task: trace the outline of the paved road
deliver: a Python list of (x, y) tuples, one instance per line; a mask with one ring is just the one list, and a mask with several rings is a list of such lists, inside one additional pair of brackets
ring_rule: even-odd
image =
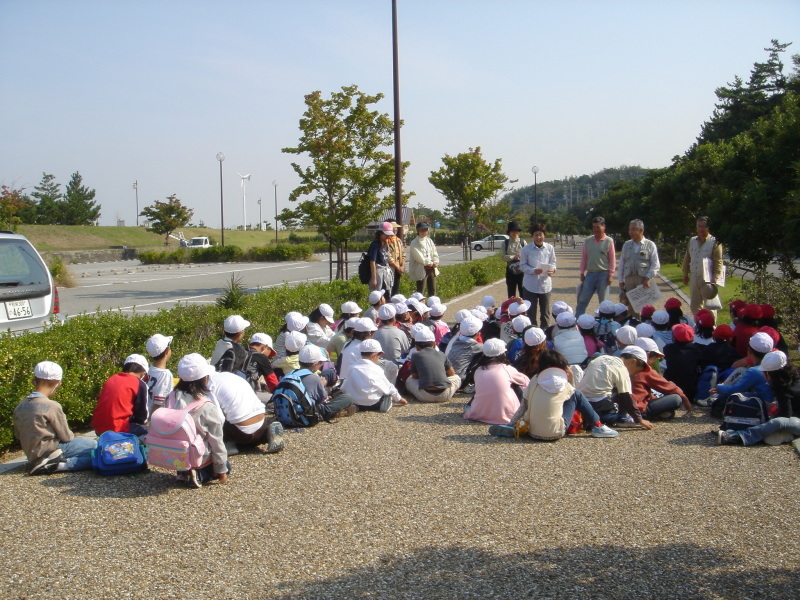
[[(125, 261), (71, 265), (70, 269), (77, 283), (77, 288), (59, 288), (62, 315), (67, 317), (99, 310), (118, 309), (125, 311), (153, 312), (179, 304), (201, 304), (214, 302), (234, 273), (241, 278), (243, 285), (251, 290), (263, 289), (288, 283), (293, 284), (315, 281), (329, 281), (329, 264), (327, 255), (316, 255), (318, 260), (305, 262), (261, 263), (226, 263), (179, 265), (143, 265), (137, 261)], [(453, 264), (462, 261), (462, 250), (457, 247), (439, 247), (441, 265)], [(349, 253), (350, 274), (355, 274), (360, 254)], [(477, 258), (488, 256), (488, 252), (477, 252), (472, 257)]]

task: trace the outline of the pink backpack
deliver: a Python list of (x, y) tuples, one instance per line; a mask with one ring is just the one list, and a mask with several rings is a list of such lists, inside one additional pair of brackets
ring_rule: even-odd
[(183, 409), (166, 408), (174, 399), (174, 391), (167, 400), (164, 407), (158, 409), (153, 413), (145, 442), (149, 450), (148, 464), (175, 471), (183, 471), (203, 467), (211, 462), (210, 454), (207, 455), (206, 446), (196, 427), (192, 414), (209, 401), (206, 397), (191, 403)]

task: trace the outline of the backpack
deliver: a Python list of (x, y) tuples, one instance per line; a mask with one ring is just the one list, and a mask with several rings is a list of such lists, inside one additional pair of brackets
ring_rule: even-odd
[(612, 330), (613, 320), (600, 319), (595, 327), (595, 333), (597, 338), (602, 342), (605, 347), (607, 354), (612, 355), (617, 351), (617, 342), (615, 333)]
[(243, 376), (248, 382), (254, 391), (260, 391), (260, 386), (259, 381), (261, 374), (256, 363), (253, 359), (254, 353), (256, 352), (248, 347), (246, 350), (247, 356), (242, 370)]
[(718, 379), (718, 371), (717, 367), (712, 365), (704, 368), (700, 374), (697, 385), (697, 391), (695, 397), (696, 400), (703, 400), (707, 399), (711, 396), (710, 389), (716, 387)]
[(358, 267), (358, 273), (359, 279), (362, 284), (368, 285), (370, 282), (372, 276), (371, 273), (370, 261), (366, 252), (362, 252)]
[(106, 431), (99, 436), (96, 447), (92, 452), (92, 465), (95, 472), (100, 475), (109, 476), (138, 472), (143, 470), (147, 467), (145, 451), (136, 435), (129, 433)]
[[(507, 267), (511, 273), (519, 275), (523, 273), (521, 266), (520, 261), (515, 261), (508, 263)], [(510, 240), (506, 239), (504, 242), (504, 254), (508, 256), (508, 248)], [(523, 239), (521, 245), (523, 248), (526, 244)]]
[(725, 402), (722, 416), (723, 420), (720, 429), (738, 431), (746, 429), (753, 426), (765, 423), (768, 419), (765, 403), (759, 398), (755, 396), (749, 396), (739, 393), (733, 393)]
[[(211, 462), (210, 454), (207, 456), (206, 446), (198, 431), (192, 414), (208, 402), (207, 397), (193, 402), (182, 409), (178, 409), (163, 407), (155, 411), (151, 418), (149, 431), (146, 437), (146, 443), (149, 450), (148, 459), (150, 464), (174, 471), (183, 471), (203, 467)], [(170, 399), (175, 397), (171, 394)]]
[(322, 419), (315, 402), (309, 395), (302, 381), (302, 377), (312, 373), (307, 369), (297, 369), (286, 374), (279, 382), (269, 402), (273, 405), (276, 418), (286, 427), (294, 428), (301, 427), (312, 427), (321, 421)]
[(232, 353), (234, 357), (231, 372), (249, 381), (248, 372), (251, 368), (252, 358), (252, 351), (248, 348), (246, 349), (237, 344), (235, 345), (231, 342), (227, 342), (228, 350), (220, 356), (217, 362), (213, 365), (218, 372), (222, 372), (222, 362), (226, 355)]

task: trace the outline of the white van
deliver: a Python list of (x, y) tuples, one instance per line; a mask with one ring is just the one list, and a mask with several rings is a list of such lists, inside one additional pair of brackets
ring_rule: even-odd
[(6, 231), (0, 231), (0, 331), (8, 331), (17, 332), (31, 330), (41, 330), (49, 324), (51, 315), (59, 313), (58, 291), (54, 284), (48, 268), (37, 251), (25, 236)]

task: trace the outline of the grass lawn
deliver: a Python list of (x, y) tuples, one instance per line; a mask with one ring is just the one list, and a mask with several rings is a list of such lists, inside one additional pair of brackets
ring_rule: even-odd
[[(718, 312), (718, 324), (730, 324), (730, 317), (727, 308), (727, 304), (733, 300), (741, 297), (741, 279), (733, 277), (729, 277), (726, 282), (726, 286), (719, 288), (721, 301), (723, 305), (723, 309)], [(662, 264), (659, 272), (669, 279), (683, 291), (689, 297), (689, 285), (682, 285), (682, 268), (674, 264)]]

